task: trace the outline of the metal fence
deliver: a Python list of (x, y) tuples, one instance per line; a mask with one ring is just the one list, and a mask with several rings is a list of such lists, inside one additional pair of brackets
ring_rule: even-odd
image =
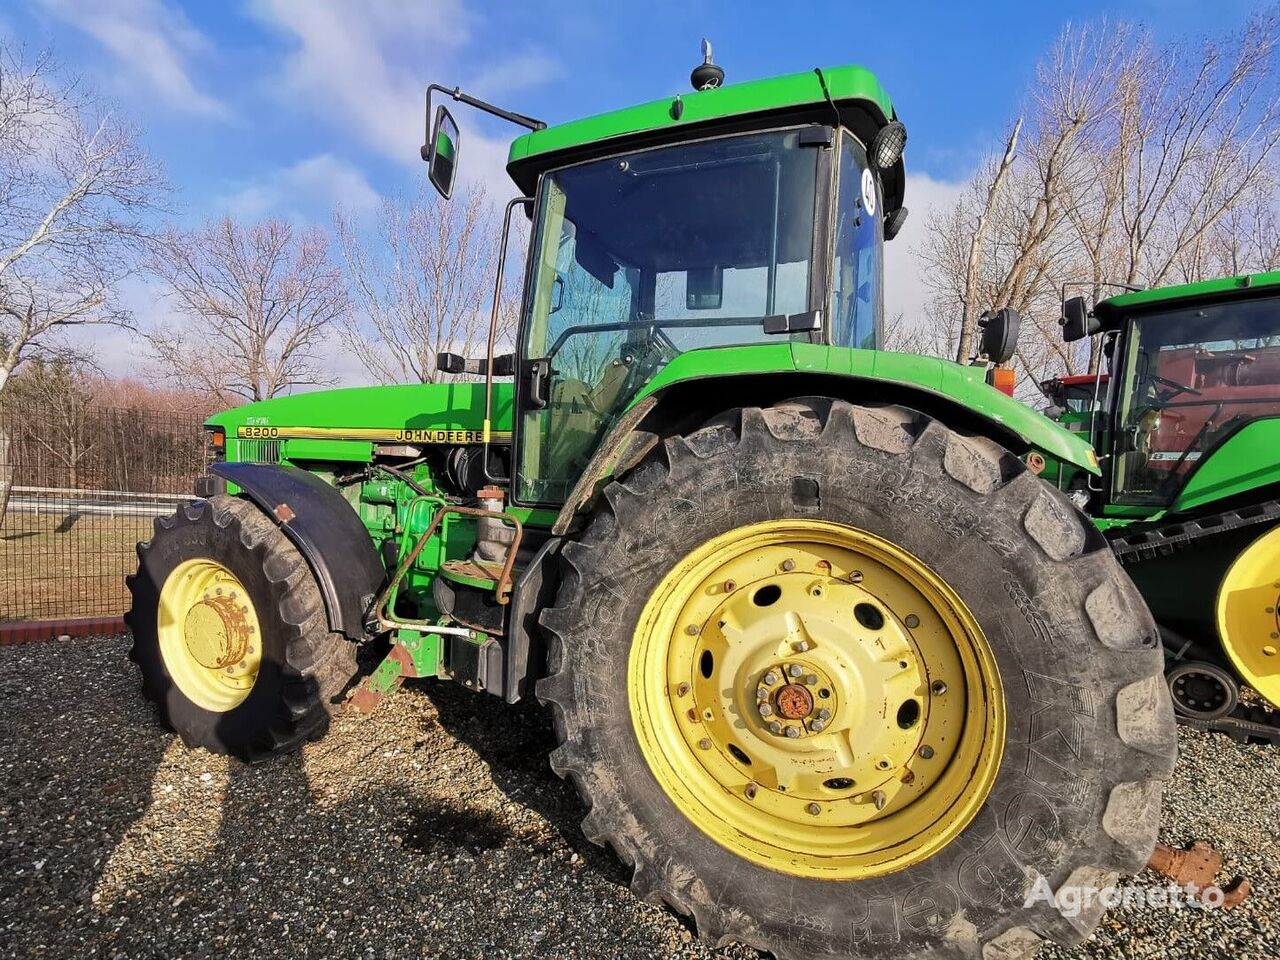
[(136, 566), (135, 543), (150, 538), (155, 517), (171, 513), (179, 503), (190, 499), (194, 479), (203, 472), (207, 455), (200, 417), (193, 413), (100, 408), (69, 412), (49, 407), (0, 409), (0, 622), (91, 617), (118, 617), (129, 604), (123, 578)]

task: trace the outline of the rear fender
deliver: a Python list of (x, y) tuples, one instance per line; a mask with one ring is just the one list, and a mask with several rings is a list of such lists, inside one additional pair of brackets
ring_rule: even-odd
[[(693, 377), (670, 382), (640, 398), (609, 431), (559, 513), (552, 532), (561, 536), (569, 529), (575, 515), (589, 502), (603, 480), (632, 468), (662, 437), (691, 431), (718, 414), (741, 406), (764, 406), (798, 396), (821, 396), (856, 403), (895, 404), (918, 410), (953, 429), (989, 438), (1020, 457), (1037, 450), (1053, 460), (1069, 463), (1096, 476), (1099, 469), (1091, 447), (1055, 423), (989, 387), (964, 384), (965, 393), (976, 393), (984, 401), (981, 407), (939, 390), (908, 381), (784, 369), (770, 372), (753, 372)], [(905, 358), (929, 362), (933, 358)]]

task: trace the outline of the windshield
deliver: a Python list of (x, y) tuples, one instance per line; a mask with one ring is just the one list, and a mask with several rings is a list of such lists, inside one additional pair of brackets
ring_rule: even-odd
[(644, 384), (677, 354), (697, 348), (785, 340), (763, 334), (761, 317), (800, 313), (809, 309), (819, 149), (801, 145), (798, 130), (738, 136), (643, 151), (566, 168), (543, 176), (539, 190), (533, 269), (521, 344), (524, 361), (545, 362), (545, 387), (534, 390), (521, 423), (517, 499), (525, 503), (562, 503), (604, 434)]
[(1190, 470), (1221, 440), (1252, 419), (1280, 415), (1280, 299), (1256, 299), (1145, 314), (1129, 322), (1127, 329), (1125, 392), (1121, 402), (1114, 479), (1118, 501), (1134, 503), (1167, 503), (1177, 494)]

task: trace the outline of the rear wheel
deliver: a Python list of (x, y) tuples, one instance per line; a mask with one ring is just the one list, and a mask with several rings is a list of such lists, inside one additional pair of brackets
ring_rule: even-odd
[(573, 779), (591, 806), (583, 830), (633, 864), (635, 891), (693, 915), (702, 935), (713, 941), (739, 939), (787, 958), (829, 955), (999, 957), (1027, 956), (1043, 940), (1074, 943), (1092, 931), (1102, 903), (1060, 912), (1047, 894), (1063, 887), (1100, 887), (1143, 866), (1155, 842), (1161, 788), (1173, 765), (1175, 735), (1154, 624), (1098, 534), (1063, 498), (989, 441), (961, 436), (909, 410), (808, 400), (736, 413), (664, 446), (627, 477), (610, 485), (580, 539), (564, 547), (565, 576), (556, 605), (543, 618), (551, 636), (550, 674), (538, 691), (553, 706), (562, 743), (552, 765)]
[(158, 519), (152, 540), (139, 546), (139, 569), (128, 582), (134, 603), (125, 618), (134, 639), (129, 656), (141, 668), (143, 691), (186, 744), (254, 761), (289, 751), (324, 732), (339, 696), (356, 672), (355, 645), (329, 630), (319, 589), (305, 560), (279, 529), (251, 503), (224, 495), (185, 505), (172, 517)]

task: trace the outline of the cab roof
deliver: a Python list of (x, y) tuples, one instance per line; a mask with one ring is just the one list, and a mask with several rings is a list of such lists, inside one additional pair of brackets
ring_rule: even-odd
[(1154, 307), (1201, 299), (1231, 299), (1233, 295), (1249, 296), (1269, 289), (1271, 293), (1280, 293), (1280, 271), (1241, 275), (1173, 286), (1162, 287), (1122, 294), (1099, 302), (1094, 311), (1106, 328), (1114, 325), (1122, 315), (1136, 308)]
[[(517, 138), (511, 145), (507, 169), (519, 188), (531, 194), (539, 174), (548, 169), (628, 149), (689, 139), (686, 129), (697, 135), (756, 128), (774, 118), (787, 122), (836, 122), (833, 105), (840, 121), (867, 143), (888, 120), (897, 119), (888, 95), (872, 72), (859, 66), (847, 65), (722, 86), (715, 89), (687, 92), (623, 109), (536, 130)], [(889, 210), (901, 205), (905, 176), (901, 160), (885, 177), (884, 191)]]

